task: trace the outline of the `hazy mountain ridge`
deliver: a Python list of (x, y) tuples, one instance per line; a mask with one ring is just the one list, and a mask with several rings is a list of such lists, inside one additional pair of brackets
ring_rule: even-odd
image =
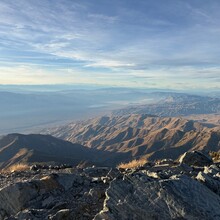
[(5, 134), (14, 132), (23, 133), (24, 131), (37, 126), (43, 126), (46, 124), (50, 124), (75, 120), (79, 118), (82, 119), (94, 117), (120, 107), (127, 105), (131, 102), (140, 102), (147, 97), (147, 93), (143, 91), (128, 89), (111, 88), (109, 89), (82, 89), (78, 89), (62, 91), (19, 91), (0, 91), (0, 119), (1, 123), (0, 134)]
[(206, 127), (199, 123), (192, 120), (188, 120), (183, 118), (174, 118), (168, 117), (162, 118), (150, 115), (132, 114), (134, 115), (116, 116), (106, 116), (93, 119), (79, 123), (73, 123), (63, 126), (51, 129), (45, 129), (42, 133), (48, 133), (54, 136), (73, 142), (80, 143), (91, 148), (114, 152), (131, 152), (134, 157), (141, 157), (143, 156), (153, 160), (154, 159), (165, 158), (169, 157), (175, 159), (181, 154), (190, 150), (206, 150), (219, 151), (220, 143), (220, 127), (218, 126), (211, 128)]
[(220, 102), (218, 97), (202, 96), (173, 92), (162, 92), (146, 89), (118, 88), (112, 88), (88, 89), (77, 87), (77, 89), (73, 89), (54, 91), (41, 90), (34, 91), (18, 90), (0, 91), (0, 119), (1, 123), (0, 134), (5, 134), (15, 132), (21, 133), (28, 132), (34, 132), (41, 127), (57, 125), (78, 119), (82, 120), (106, 114), (111, 114), (111, 110), (116, 115), (121, 115), (135, 113), (147, 113), (155, 115), (172, 117), (175, 116), (197, 114), (213, 113), (220, 112)]
[(143, 114), (147, 112), (150, 114), (154, 114), (159, 116), (168, 117), (185, 116), (193, 114), (207, 114), (220, 113), (220, 99), (215, 97), (211, 97), (191, 95), (182, 93), (154, 93), (155, 97), (159, 96), (161, 99), (159, 102), (155, 103), (150, 103), (145, 105), (141, 105), (129, 107), (126, 107), (122, 109), (113, 111), (114, 116), (115, 115), (136, 114)]

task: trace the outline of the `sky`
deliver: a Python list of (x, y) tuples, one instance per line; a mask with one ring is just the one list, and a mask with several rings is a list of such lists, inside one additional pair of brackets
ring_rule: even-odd
[(213, 89), (220, 90), (220, 0), (214, 0), (205, 1), (197, 0), (84, 0), (0, 0), (0, 84), (88, 84), (126, 87), (176, 89), (184, 90), (195, 89), (208, 90)]

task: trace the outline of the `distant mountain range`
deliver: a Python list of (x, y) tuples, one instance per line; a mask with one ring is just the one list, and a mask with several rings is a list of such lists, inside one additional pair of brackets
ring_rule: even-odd
[(79, 143), (88, 147), (94, 149), (112, 152), (129, 153), (135, 158), (144, 157), (153, 160), (164, 158), (169, 158), (176, 159), (184, 152), (193, 150), (220, 151), (220, 126), (216, 125), (207, 127), (195, 121), (177, 117), (160, 117), (152, 115), (142, 114), (131, 114), (133, 115), (117, 116), (109, 116), (101, 117), (77, 123), (72, 123), (64, 126), (60, 126), (55, 128), (42, 130), (42, 133), (50, 134), (59, 138), (70, 141), (74, 143)]
[[(38, 125), (37, 129), (41, 135), (31, 135), (11, 134), (4, 136), (0, 139), (0, 169), (16, 163), (69, 163), (75, 165), (83, 162), (100, 165), (114, 166), (121, 162), (129, 161), (135, 158), (138, 159), (143, 157), (152, 160), (167, 158), (177, 159), (183, 152), (193, 150), (220, 151), (220, 99), (216, 96), (209, 97), (170, 92), (147, 92), (142, 90), (103, 88), (91, 90), (74, 90), (54, 92), (30, 92), (21, 93), (0, 92), (0, 119), (1, 125), (0, 134), (15, 132), (24, 130), (29, 133), (33, 133), (33, 127)], [(59, 123), (63, 121), (78, 120), (82, 118), (85, 120), (55, 127), (53, 123)], [(107, 115), (91, 119), (85, 119), (95, 115), (103, 115), (104, 111)], [(41, 126), (48, 127), (52, 122), (52, 128), (42, 130)], [(202, 114), (208, 114), (204, 118)]]
[(220, 152), (220, 126), (217, 124), (205, 124), (179, 117), (159, 117), (154, 115), (144, 114), (133, 114), (121, 116), (104, 116), (62, 126), (55, 127), (42, 130), (40, 134), (33, 134), (25, 135), (16, 133), (2, 136), (0, 140), (0, 169), (9, 167), (14, 164), (21, 163), (31, 164), (36, 163), (56, 164), (67, 163), (72, 165), (85, 164), (92, 164), (104, 166), (115, 166), (122, 162), (127, 162), (133, 159), (145, 158), (151, 161), (167, 158), (176, 159), (182, 154), (187, 151), (199, 150)]
[(114, 115), (137, 114), (141, 114), (145, 113), (154, 114), (160, 116), (167, 116), (171, 117), (182, 116), (187, 116), (193, 114), (207, 114), (220, 113), (220, 99), (212, 97), (206, 97), (193, 95), (178, 93), (153, 93), (151, 94), (156, 100), (160, 100), (155, 103), (151, 103), (143, 105), (139, 105), (135, 106), (122, 108), (123, 109), (113, 111)]
[(215, 96), (200, 96), (189, 94), (169, 92), (157, 92), (149, 90), (139, 89), (119, 88), (81, 89), (77, 87), (78, 89), (61, 91), (47, 90), (41, 92), (40, 89), (36, 91), (15, 91), (11, 92), (7, 91), (0, 91), (0, 119), (1, 125), (0, 130), (0, 134), (17, 133), (29, 133), (45, 127), (67, 123), (74, 120), (84, 120), (92, 117), (96, 117), (105, 114), (112, 114), (117, 115), (134, 114), (132, 113), (142, 114), (146, 113), (161, 116), (167, 116), (171, 117), (184, 116), (194, 114), (201, 114), (220, 113), (220, 99)]
[(5, 134), (9, 133), (30, 131), (32, 129), (40, 126), (44, 127), (79, 119), (86, 119), (98, 116), (117, 108), (129, 105), (129, 103), (136, 102), (140, 102), (147, 97), (147, 93), (143, 91), (137, 91), (130, 89), (113, 89), (80, 89), (61, 91), (46, 91), (42, 92), (38, 91), (23, 91), (16, 92), (0, 91), (0, 119), (1, 125), (0, 130), (0, 134)]

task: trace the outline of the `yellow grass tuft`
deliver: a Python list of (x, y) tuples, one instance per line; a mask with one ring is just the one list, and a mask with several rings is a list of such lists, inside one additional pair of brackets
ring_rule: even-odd
[(209, 154), (213, 160), (215, 162), (219, 162), (220, 160), (220, 152), (210, 151)]
[(148, 162), (146, 161), (148, 160), (144, 159), (135, 160), (137, 159), (133, 160), (127, 163), (122, 163), (117, 166), (118, 168), (125, 169), (137, 168), (142, 166), (146, 164)]
[(24, 171), (29, 170), (29, 166), (27, 164), (21, 163), (17, 163), (19, 164), (15, 164), (10, 166), (5, 169), (4, 168), (4, 172), (9, 172)]

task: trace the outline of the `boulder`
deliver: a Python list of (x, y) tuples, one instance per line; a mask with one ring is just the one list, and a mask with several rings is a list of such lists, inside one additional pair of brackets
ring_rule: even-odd
[(181, 163), (182, 165), (182, 163), (186, 164), (190, 166), (199, 166), (197, 167), (202, 166), (200, 167), (205, 166), (207, 166), (212, 164), (213, 162), (210, 156), (206, 154), (199, 151), (194, 151), (190, 152), (186, 152), (182, 155), (181, 155), (179, 159), (179, 163)]
[(135, 176), (130, 175), (125, 177), (122, 179), (116, 179), (111, 183), (109, 188), (107, 191), (103, 209), (100, 213), (96, 215), (95, 220), (115, 220), (119, 219), (124, 220), (130, 219), (135, 220), (150, 220), (161, 219), (165, 220), (178, 219), (220, 219), (220, 197), (216, 194), (200, 183), (186, 176), (182, 176), (181, 178), (176, 178), (164, 180), (157, 180), (145, 182)]
[[(45, 176), (37, 180), (31, 179), (28, 181), (23, 182), (23, 179), (17, 179), (22, 182), (13, 183), (0, 189), (0, 220), (7, 219), (15, 220), (32, 219), (73, 219), (92, 219), (102, 208), (105, 197), (105, 191), (108, 186), (108, 184), (103, 183), (101, 177), (90, 177), (84, 173), (61, 173), (57, 172)], [(92, 182), (92, 178), (97, 178), (101, 181)], [(106, 169), (99, 169), (98, 173), (102, 172)], [(33, 175), (37, 174), (35, 172), (29, 171)], [(41, 169), (40, 172), (45, 173)]]
[(196, 177), (197, 180), (201, 182), (211, 190), (220, 196), (220, 180), (219, 173), (220, 169), (215, 165), (214, 164), (208, 167), (205, 167), (203, 173), (201, 170)]
[[(14, 215), (19, 212), (29, 207), (31, 203), (35, 202), (36, 204), (39, 199), (41, 204), (43, 201), (42, 196), (50, 192), (57, 190), (68, 190), (72, 186), (74, 182), (78, 181), (82, 177), (71, 174), (62, 174), (58, 175), (56, 174), (52, 174), (38, 180), (34, 180), (27, 182), (19, 182), (12, 185), (7, 186), (0, 190), (0, 211), (1, 209), (0, 215), (3, 216), (3, 215), (7, 216)], [(76, 183), (78, 184), (82, 183), (81, 181)], [(27, 215), (26, 211), (24, 214)]]
[(197, 180), (201, 182), (211, 190), (217, 194), (220, 195), (220, 180), (219, 178), (215, 178), (212, 176), (208, 174), (206, 174), (203, 172), (199, 172), (197, 176), (196, 177)]
[(111, 170), (111, 168), (107, 167), (89, 167), (84, 169), (84, 173), (90, 177), (97, 177), (106, 176)]
[(2, 213), (7, 216), (14, 215), (23, 209), (28, 206), (28, 201), (29, 201), (37, 196), (38, 196), (38, 189), (37, 184), (33, 183), (23, 182), (25, 183), (17, 183), (13, 185), (10, 185), (0, 190), (0, 209)]
[(156, 165), (168, 165), (172, 166), (176, 164), (175, 163), (174, 160), (170, 159), (160, 159), (162, 160), (158, 160), (156, 163)]

